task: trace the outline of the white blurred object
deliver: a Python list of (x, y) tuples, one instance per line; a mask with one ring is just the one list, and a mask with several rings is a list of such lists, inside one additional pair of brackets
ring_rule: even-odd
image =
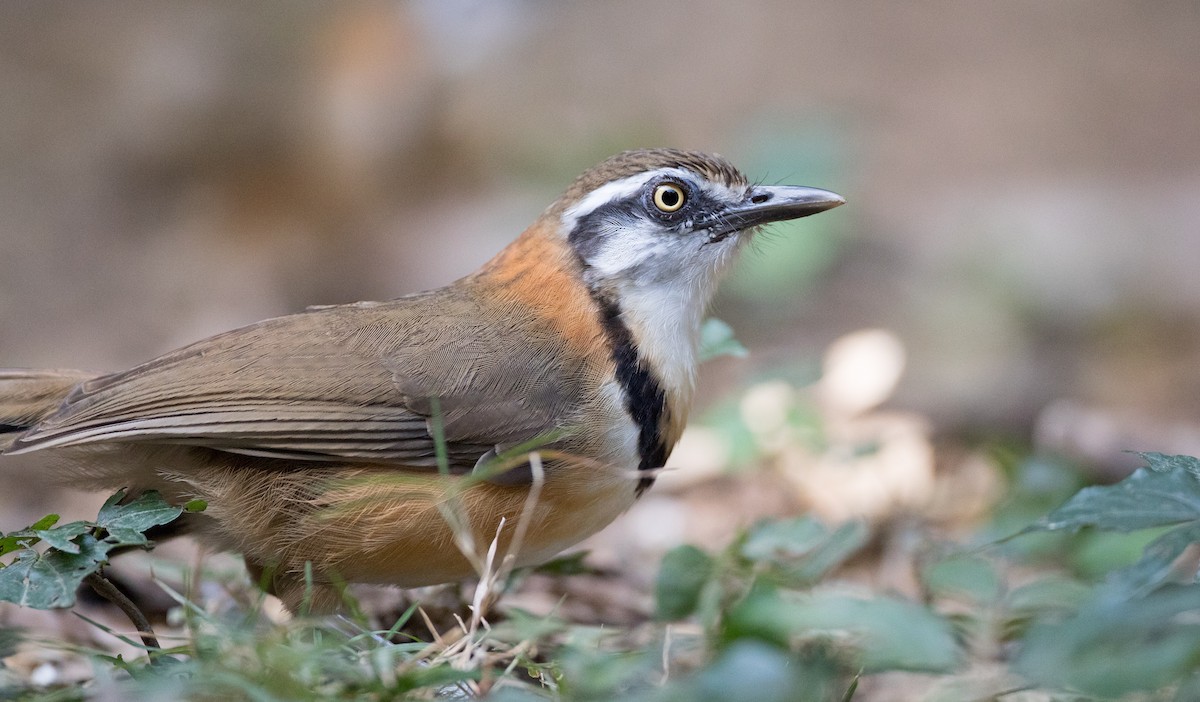
[(866, 416), (828, 431), (829, 447), (817, 456), (798, 446), (780, 455), (781, 467), (797, 488), (798, 496), (809, 509), (826, 521), (840, 522), (852, 519), (880, 520), (901, 512), (917, 510), (929, 502), (934, 490), (934, 454), (926, 423), (916, 415), (891, 413)]
[(685, 430), (667, 462), (665, 468), (657, 477), (656, 492), (669, 492), (682, 489), (722, 474), (729, 464), (731, 456), (731, 447), (728, 439), (713, 429), (697, 426), (689, 426)]
[[(851, 519), (883, 519), (900, 512), (921, 508), (930, 501), (934, 487), (934, 454), (926, 421), (913, 413), (872, 411), (890, 397), (901, 377), (905, 366), (905, 346), (894, 333), (881, 329), (865, 329), (842, 336), (830, 345), (824, 357), (823, 374), (813, 389), (820, 413), (821, 440), (817, 446), (794, 438), (781, 444), (777, 454), (783, 472), (796, 487), (799, 499), (821, 518), (835, 522)], [(784, 394), (777, 388), (755, 400), (761, 417), (768, 419), (786, 418), (790, 410), (774, 408), (765, 398), (779, 400)]]
[(755, 436), (756, 440), (761, 447), (769, 451), (780, 450), (794, 440), (789, 431), (789, 415), (796, 406), (797, 390), (790, 384), (782, 379), (758, 384), (750, 388), (743, 397), (739, 407), (742, 420), (746, 426)]
[(636, 510), (631, 510), (624, 519), (624, 527), (638, 536), (639, 546), (650, 551), (663, 552), (688, 541), (690, 532), (688, 528), (690, 512), (682, 501), (675, 498), (651, 493)]
[(830, 345), (824, 356), (823, 375), (816, 388), (817, 397), (824, 409), (839, 416), (855, 416), (874, 408), (891, 396), (904, 370), (906, 358), (904, 346), (896, 335), (884, 329), (865, 329), (843, 336)]
[[(21, 643), (17, 652), (0, 660), (0, 672), (8, 671), (11, 680), (19, 680), (38, 688), (46, 688), (80, 684), (93, 678), (93, 671), (91, 663), (85, 655), (79, 652), (64, 650), (57, 650), (46, 645), (27, 640)], [(45, 635), (46, 631), (42, 630), (38, 634)], [(0, 682), (4, 682), (4, 676), (0, 676)], [(133, 656), (136, 652), (125, 654)]]
[(29, 682), (36, 687), (47, 687), (59, 683), (60, 679), (57, 667), (53, 663), (45, 662), (37, 666), (31, 673), (29, 677)]

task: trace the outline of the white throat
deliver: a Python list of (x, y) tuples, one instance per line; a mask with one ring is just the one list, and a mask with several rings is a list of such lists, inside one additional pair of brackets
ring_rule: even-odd
[(675, 407), (686, 407), (693, 393), (695, 382), (700, 327), (708, 300), (708, 295), (698, 295), (693, 284), (667, 281), (662, 281), (647, 285), (625, 285), (619, 291), (619, 303), (623, 319), (632, 336), (641, 357), (655, 373), (664, 390), (672, 399)]

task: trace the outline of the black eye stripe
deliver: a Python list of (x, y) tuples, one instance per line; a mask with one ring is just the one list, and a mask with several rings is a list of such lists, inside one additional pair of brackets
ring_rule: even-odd
[[(665, 237), (691, 234), (690, 226), (692, 222), (703, 220), (708, 213), (719, 212), (725, 205), (705, 190), (685, 179), (665, 175), (649, 181), (637, 191), (602, 204), (577, 219), (568, 235), (568, 241), (583, 265), (587, 269), (587, 262), (607, 244), (620, 245), (619, 236), (612, 236), (623, 222), (633, 226), (644, 227), (647, 221), (658, 223)], [(684, 201), (682, 206), (671, 212), (662, 211), (654, 204), (654, 192), (663, 184), (674, 184), (682, 189)]]
[(605, 203), (577, 220), (574, 227), (568, 236), (568, 241), (585, 267), (589, 259), (597, 253), (608, 236), (613, 223), (627, 222), (632, 223), (645, 218), (640, 211), (644, 209), (640, 194)]

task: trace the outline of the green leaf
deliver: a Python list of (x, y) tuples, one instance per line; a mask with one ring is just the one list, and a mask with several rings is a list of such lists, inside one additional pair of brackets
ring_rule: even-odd
[(6, 658), (14, 654), (17, 650), (17, 648), (22, 639), (22, 634), (19, 629), (0, 627), (0, 659)]
[(1002, 552), (1022, 558), (1058, 558), (1070, 535), (1064, 532), (1029, 534), (1020, 539), (1010, 538), (1064, 503), (1085, 486), (1079, 470), (1069, 463), (1044, 456), (1032, 456), (1021, 458), (1009, 457), (1000, 449), (996, 449), (997, 459), (1010, 473), (1010, 482), (1006, 497), (996, 506), (988, 524), (978, 538), (979, 543), (995, 541), (1007, 537), (1002, 548)]
[(870, 532), (864, 523), (848, 522), (831, 531), (818, 521), (807, 516), (794, 519), (761, 522), (750, 530), (740, 547), (740, 554), (749, 561), (766, 565), (787, 584), (795, 586), (810, 585), (858, 551), (867, 541)]
[(52, 550), (42, 553), (32, 550), (21, 552), (13, 563), (0, 571), (0, 599), (20, 605), (40, 609), (69, 607), (74, 604), (76, 591), (84, 578), (91, 573), (96, 571), (105, 560), (111, 545), (97, 540), (88, 533), (79, 537), (79, 553), (74, 553)]
[(1091, 593), (1091, 588), (1078, 581), (1060, 576), (1050, 576), (1015, 588), (1008, 594), (1006, 601), (1008, 610), (1017, 616), (1043, 616), (1054, 613), (1073, 613), (1086, 601)]
[(30, 547), (39, 540), (36, 534), (29, 530), (22, 530), (11, 532), (0, 539), (0, 556), (22, 549)]
[(716, 318), (706, 318), (700, 329), (699, 360), (703, 362), (723, 356), (746, 357), (749, 353), (743, 344), (735, 338), (733, 329), (725, 322)]
[[(560, 700), (611, 700), (613, 691), (627, 688), (637, 680), (651, 663), (649, 656), (606, 650), (598, 640), (589, 636), (588, 643), (572, 641), (559, 652), (558, 661), (561, 676), (558, 680)], [(578, 635), (580, 630), (575, 630), (571, 634)]]
[(807, 670), (790, 656), (780, 650), (757, 641), (746, 640), (736, 642), (727, 648), (716, 661), (698, 673), (688, 686), (685, 699), (696, 702), (721, 702), (752, 699), (756, 702), (791, 702), (798, 699), (797, 690), (804, 690), (803, 699), (814, 700), (829, 699), (837, 681), (832, 671)]
[(1154, 453), (1143, 453), (1147, 465), (1116, 485), (1088, 487), (1080, 491), (1063, 505), (1022, 532), (1065, 530), (1075, 530), (1086, 527), (1125, 532), (1141, 529), (1190, 523), (1200, 521), (1200, 460), (1187, 456), (1170, 456)]
[(534, 568), (534, 572), (555, 575), (576, 575), (597, 572), (584, 561), (591, 552), (587, 550), (581, 550), (557, 557), (539, 565)]
[[(1146, 546), (1142, 556), (1137, 562), (1127, 567), (1112, 572), (1104, 584), (1104, 590), (1120, 597), (1142, 598), (1177, 575), (1174, 569), (1175, 562), (1189, 546), (1200, 541), (1200, 522), (1178, 527), (1162, 535)], [(1192, 572), (1189, 576), (1194, 580), (1196, 573)]]
[(52, 513), (44, 516), (32, 525), (29, 529), (31, 531), (35, 531), (46, 530), (54, 526), (60, 520), (60, 515)]
[(984, 558), (973, 555), (958, 555), (932, 563), (921, 571), (921, 579), (930, 592), (936, 596), (961, 598), (976, 603), (985, 604), (993, 602), (999, 597), (1002, 587), (1000, 578), (991, 562)]
[(1173, 563), (1190, 544), (1200, 541), (1200, 460), (1187, 456), (1171, 456), (1155, 453), (1143, 453), (1147, 465), (1116, 485), (1091, 487), (1081, 490), (1065, 504), (1022, 532), (1062, 530), (1090, 527), (1106, 531), (1127, 532), (1158, 527), (1176, 526), (1146, 546), (1140, 561), (1112, 573), (1104, 591), (1111, 596), (1141, 597), (1171, 579)]
[(1193, 672), (1200, 657), (1200, 624), (1196, 623), (1200, 608), (1200, 585), (1160, 590), (1140, 600), (1122, 601), (1101, 595), (1085, 606), (1073, 617), (1060, 623), (1036, 624), (1025, 639), (1016, 661), (1016, 671), (1041, 684), (1058, 687), (1070, 687), (1099, 697), (1116, 697), (1138, 690), (1155, 690), (1178, 681)]
[(668, 621), (681, 619), (688, 616), (695, 611), (704, 587), (712, 575), (714, 567), (713, 559), (706, 553), (692, 545), (684, 545), (671, 550), (663, 557), (656, 583), (656, 615), (659, 619)]
[(1064, 542), (1064, 549), (1060, 557), (1064, 566), (1069, 566), (1075, 574), (1085, 579), (1098, 580), (1117, 570), (1134, 564), (1154, 540), (1164, 534), (1168, 529), (1160, 527), (1124, 533), (1116, 531), (1103, 531), (1095, 529), (1089, 529), (1077, 534), (1057, 532), (1070, 537), (1070, 541)]
[(48, 546), (74, 555), (80, 552), (80, 547), (77, 541), (78, 537), (91, 531), (93, 527), (89, 522), (75, 521), (50, 529), (39, 528), (35, 525), (36, 533)]
[(514, 608), (509, 610), (507, 618), (493, 626), (491, 636), (496, 640), (515, 644), (522, 641), (537, 641), (560, 633), (569, 628), (566, 623), (552, 616), (536, 616), (523, 610)]
[(759, 587), (728, 613), (725, 638), (730, 641), (746, 637), (765, 639), (785, 648), (805, 639), (831, 639), (842, 641), (857, 651), (864, 672), (899, 670), (940, 672), (952, 669), (959, 661), (959, 652), (951, 624), (927, 608), (917, 604), (887, 597), (865, 599), (832, 593), (811, 593), (795, 598), (785, 598), (770, 588)]
[(1000, 640), (1007, 642), (1022, 638), (1030, 626), (1038, 622), (1059, 621), (1074, 614), (1093, 594), (1092, 588), (1078, 581), (1060, 576), (1052, 576), (1023, 585), (1009, 592), (1000, 611)]
[(11, 532), (6, 535), (0, 534), (0, 556), (22, 549), (33, 547), (42, 537), (38, 532), (49, 529), (61, 518), (56, 514), (48, 514), (40, 519), (28, 528)]
[(97, 524), (109, 533), (108, 542), (114, 545), (144, 545), (148, 542), (143, 532), (153, 527), (171, 522), (184, 512), (182, 507), (170, 505), (155, 491), (149, 491), (128, 502), (121, 504), (125, 496), (123, 492), (119, 492), (110, 497), (101, 508), (97, 517)]
[(194, 499), (187, 502), (183, 505), (183, 511), (190, 513), (196, 513), (205, 511), (208, 505), (207, 501), (202, 499)]
[[(122, 505), (125, 493), (119, 492), (109, 498), (101, 508), (96, 522), (77, 521), (58, 526), (59, 515), (47, 515), (29, 529), (11, 533), (0, 540), (0, 554), (19, 550), (14, 561), (0, 569), (0, 599), (39, 609), (72, 606), (76, 590), (83, 579), (100, 568), (112, 548), (128, 545), (145, 545), (148, 541), (143, 532), (151, 527), (169, 522), (182, 514), (182, 508), (169, 505), (155, 492), (148, 492)], [(108, 534), (103, 540), (97, 540), (92, 531), (97, 528), (103, 528)], [(49, 546), (43, 553), (30, 547), (39, 541)]]

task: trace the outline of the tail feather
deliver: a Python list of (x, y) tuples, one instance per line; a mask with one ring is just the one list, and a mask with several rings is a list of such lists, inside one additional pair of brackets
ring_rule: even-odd
[(0, 369), (0, 452), (6, 450), (20, 434), (54, 412), (73, 387), (96, 374), (84, 371), (59, 370)]

